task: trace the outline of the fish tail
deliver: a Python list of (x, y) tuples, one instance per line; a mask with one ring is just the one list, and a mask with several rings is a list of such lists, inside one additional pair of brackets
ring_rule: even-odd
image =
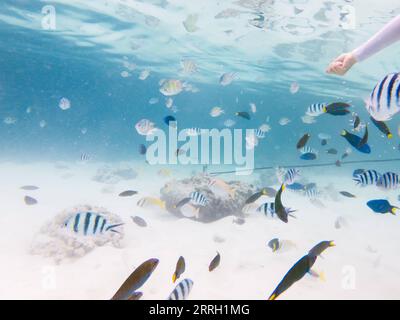
[(396, 213), (400, 208), (396, 207), (392, 207), (390, 211), (393, 215), (396, 215)]
[(106, 231), (110, 231), (114, 232), (119, 233), (118, 231), (114, 230), (113, 229), (118, 227), (124, 225), (124, 223), (121, 223), (117, 224), (111, 225), (106, 228)]
[(176, 271), (173, 275), (172, 279), (173, 283), (175, 283), (177, 279)]
[(277, 296), (274, 292), (273, 294), (267, 299), (271, 301), (276, 300)]

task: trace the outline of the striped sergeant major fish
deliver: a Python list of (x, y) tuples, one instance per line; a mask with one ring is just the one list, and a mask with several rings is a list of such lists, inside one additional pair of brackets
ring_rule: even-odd
[(366, 108), (371, 117), (378, 121), (385, 121), (389, 120), (396, 114), (400, 111), (400, 73), (392, 73), (385, 76), (374, 88), (369, 98), (366, 102)]
[(307, 185), (306, 184), (304, 191), (305, 196), (311, 199), (313, 199), (317, 198), (320, 194), (320, 193), (315, 183), (311, 183)]
[(167, 300), (186, 300), (188, 297), (194, 284), (192, 280), (188, 279), (185, 279), (179, 283), (170, 295)]
[[(268, 216), (269, 213), (273, 218), (276, 213), (275, 207), (275, 203), (273, 202), (267, 202), (258, 207), (256, 211), (259, 212), (264, 213), (265, 216)], [(296, 211), (289, 208), (285, 208), (285, 209), (289, 216), (294, 217), (294, 216), (290, 214)]]
[(124, 224), (123, 223), (115, 224), (110, 224), (106, 218), (99, 214), (94, 213), (90, 212), (83, 213), (77, 213), (71, 217), (64, 223), (64, 227), (73, 232), (80, 235), (88, 236), (101, 235), (109, 231), (111, 232), (120, 233), (114, 229)]
[(275, 214), (275, 203), (273, 202), (268, 202), (263, 204), (257, 208), (257, 212), (260, 212), (265, 214), (265, 216), (269, 216), (267, 215), (270, 214), (272, 218)]
[(305, 146), (299, 150), (301, 152), (299, 153), (305, 154), (310, 153), (315, 154), (319, 154), (317, 153), (319, 152), (314, 149), (308, 146)]
[(256, 129), (255, 131), (255, 135), (258, 139), (262, 139), (265, 138), (266, 134), (266, 132), (260, 129)]
[(321, 103), (317, 103), (315, 104), (311, 104), (308, 108), (306, 112), (306, 113), (308, 116), (312, 116), (314, 117), (319, 116), (325, 113), (326, 104)]
[(377, 182), (377, 186), (384, 189), (396, 189), (400, 187), (400, 178), (398, 174), (391, 172), (387, 172), (382, 175)]
[(282, 183), (286, 185), (289, 185), (295, 183), (295, 182), (300, 175), (300, 171), (297, 169), (292, 168), (287, 170), (283, 174)]
[(86, 162), (90, 160), (90, 156), (88, 154), (84, 153), (82, 153), (80, 157), (80, 161), (82, 162)]
[(206, 206), (208, 202), (208, 199), (201, 193), (197, 191), (193, 191), (195, 192), (191, 192), (189, 196), (191, 199), (193, 204), (196, 205), (202, 206)]
[(381, 174), (380, 174), (375, 170), (367, 170), (359, 174), (354, 175), (353, 181), (354, 180), (355, 181), (357, 185), (362, 186), (362, 187), (372, 185), (376, 185), (380, 178), (381, 178)]

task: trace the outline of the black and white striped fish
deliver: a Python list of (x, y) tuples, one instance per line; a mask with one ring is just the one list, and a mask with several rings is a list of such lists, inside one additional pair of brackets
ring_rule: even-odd
[(306, 184), (304, 192), (305, 196), (311, 199), (314, 199), (319, 197), (320, 193), (318, 189), (316, 184), (315, 183), (311, 183), (307, 185)]
[(400, 187), (400, 178), (398, 174), (391, 172), (386, 172), (388, 173), (384, 173), (377, 182), (377, 186), (384, 189), (396, 189)]
[(90, 160), (90, 155), (86, 154), (87, 153), (82, 153), (80, 157), (80, 161), (82, 162), (86, 162)]
[(173, 291), (168, 298), (168, 300), (186, 300), (191, 291), (192, 288), (194, 283), (193, 282), (193, 281), (189, 279), (185, 279), (179, 283)]
[[(265, 216), (271, 215), (272, 218), (276, 214), (275, 203), (273, 202), (267, 202), (258, 207), (256, 211), (259, 212), (264, 213)], [(288, 214), (289, 215), (293, 217), (291, 214), (292, 213), (296, 211), (297, 210), (292, 210), (289, 208), (285, 208), (285, 209)]]
[(78, 213), (71, 217), (64, 223), (64, 227), (73, 232), (82, 235), (87, 236), (100, 235), (105, 233), (109, 231), (118, 233), (118, 231), (114, 230), (116, 228), (124, 224), (123, 223), (115, 224), (110, 224), (105, 217), (102, 216), (102, 215), (90, 212), (81, 212), (83, 213)]
[(314, 104), (311, 104), (308, 108), (306, 112), (307, 115), (309, 116), (316, 117), (321, 115), (325, 113), (326, 113), (326, 104), (318, 103)]
[(275, 203), (273, 202), (268, 202), (263, 204), (257, 208), (257, 212), (265, 213), (263, 214), (266, 216), (271, 215), (273, 217), (275, 214)]
[(300, 176), (300, 172), (298, 169), (292, 168), (282, 172), (283, 174), (281, 181), (282, 183), (286, 185), (290, 185), (294, 183), (298, 178)]
[(309, 153), (318, 154), (318, 153), (319, 152), (314, 149), (308, 146), (305, 146), (299, 150), (301, 154), (305, 154)]
[(202, 206), (206, 206), (208, 202), (208, 199), (201, 193), (197, 191), (193, 191), (195, 192), (190, 193), (189, 197), (190, 197), (193, 204), (196, 205)]
[(380, 174), (375, 170), (368, 170), (358, 174), (354, 175), (353, 181), (354, 180), (355, 181), (357, 185), (363, 186), (376, 185), (380, 178), (381, 178), (381, 174)]
[(385, 121), (389, 120), (396, 114), (400, 111), (400, 73), (392, 73), (389, 74), (375, 86), (366, 104), (367, 110), (371, 117), (378, 121)]

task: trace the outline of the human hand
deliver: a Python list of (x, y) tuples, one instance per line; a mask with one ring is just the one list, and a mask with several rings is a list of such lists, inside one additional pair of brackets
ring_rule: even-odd
[(342, 76), (347, 73), (347, 72), (353, 65), (357, 63), (357, 61), (353, 53), (346, 53), (341, 55), (331, 62), (328, 67), (326, 71), (326, 72), (330, 74), (334, 74)]

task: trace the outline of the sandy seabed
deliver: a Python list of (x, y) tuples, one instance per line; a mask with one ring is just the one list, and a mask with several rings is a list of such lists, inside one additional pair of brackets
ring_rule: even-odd
[[(244, 225), (233, 224), (231, 217), (207, 224), (176, 217), (163, 210), (151, 211), (135, 206), (141, 196), (159, 196), (159, 191), (169, 179), (184, 177), (184, 173), (175, 168), (171, 177), (159, 177), (155, 171), (138, 164), (136, 179), (108, 185), (91, 180), (100, 165), (91, 163), (84, 165), (70, 164), (64, 169), (51, 163), (16, 164), (7, 162), (0, 165), (0, 223), (2, 227), (0, 234), (0, 299), (110, 299), (122, 283), (136, 267), (149, 258), (159, 258), (160, 264), (149, 280), (141, 289), (144, 299), (166, 299), (175, 287), (171, 280), (179, 255), (186, 258), (186, 272), (180, 279), (189, 278), (195, 282), (189, 299), (266, 299), (292, 265), (321, 240), (334, 240), (337, 246), (329, 249), (316, 262), (314, 269), (325, 274), (325, 281), (307, 275), (282, 295), (279, 299), (400, 299), (400, 221), (397, 216), (373, 214), (365, 204), (370, 199), (387, 198), (396, 206), (398, 191), (382, 192), (375, 187), (357, 188), (352, 181), (350, 168), (330, 172), (326, 170), (311, 170), (302, 172), (309, 180), (325, 185), (332, 184), (336, 189), (349, 191), (357, 195), (356, 200), (339, 196), (339, 202), (328, 198), (322, 200), (326, 208), (318, 208), (302, 196), (292, 193), (284, 193), (284, 205), (298, 210), (295, 219), (291, 219), (288, 224), (257, 214), (249, 216)], [(103, 207), (120, 216), (125, 223), (122, 249), (107, 245), (97, 248), (82, 258), (57, 264), (51, 259), (29, 253), (32, 240), (43, 225), (65, 209), (80, 204), (87, 204)], [(296, 246), (280, 253), (273, 253), (266, 243), (273, 238), (291, 240)], [(221, 266), (209, 274), (208, 265), (218, 250), (221, 255)], [(141, 228), (134, 224), (130, 217), (136, 215), (145, 219), (149, 227)], [(119, 193), (129, 189), (137, 190), (140, 194), (130, 198), (117, 197)], [(25, 194), (39, 200), (37, 205), (27, 206), (24, 201)], [(34, 191), (24, 191), (19, 188), (25, 185), (37, 185), (41, 189)], [(335, 228), (335, 222), (340, 215), (347, 223), (340, 229)], [(258, 179), (258, 175), (241, 178), (249, 181)], [(227, 180), (239, 179), (234, 176), (226, 176)]]

